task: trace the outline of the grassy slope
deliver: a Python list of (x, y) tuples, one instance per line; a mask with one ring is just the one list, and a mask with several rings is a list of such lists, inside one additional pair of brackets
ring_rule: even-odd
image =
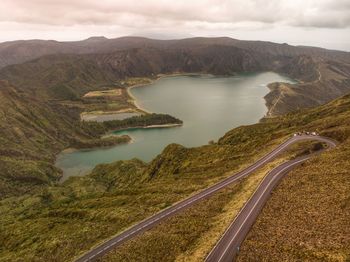
[[(5, 82), (0, 82), (0, 88), (1, 111), (0, 118), (1, 134), (0, 138), (1, 164), (0, 188), (2, 193), (0, 197), (7, 193), (15, 190), (23, 193), (20, 187), (24, 187), (25, 192), (28, 188), (24, 185), (28, 184), (29, 187), (33, 185), (46, 183), (50, 181), (50, 177), (54, 178), (59, 176), (59, 172), (50, 163), (54, 158), (54, 152), (58, 152), (58, 149), (64, 147), (64, 137), (57, 131), (63, 129), (69, 129), (74, 133), (74, 127), (61, 119), (59, 114), (52, 112), (47, 104), (42, 103), (19, 93), (12, 87)], [(46, 146), (49, 142), (51, 145), (51, 150)]]
[[(188, 149), (177, 145), (170, 145), (153, 161), (148, 165), (136, 160), (98, 166), (89, 176), (67, 180), (63, 186), (55, 186), (44, 190), (38, 195), (24, 196), (20, 198), (9, 198), (0, 202), (1, 221), (0, 250), (0, 258), (5, 261), (19, 261), (23, 260), (38, 261), (42, 260), (59, 261), (66, 261), (89, 249), (100, 241), (120, 231), (155, 212), (227, 176), (229, 171), (236, 171), (254, 161), (259, 157), (269, 151), (293, 132), (301, 129), (318, 130), (322, 134), (332, 137), (346, 144), (350, 133), (350, 95), (324, 106), (307, 111), (267, 120), (259, 124), (237, 128), (227, 133), (217, 144)], [(164, 223), (164, 229), (170, 234), (159, 236), (159, 229), (152, 230), (144, 236), (151, 243), (158, 243), (159, 248), (150, 250), (145, 248), (143, 236), (134, 243), (146, 252), (141, 254), (143, 259), (156, 257), (163, 252), (161, 246), (167, 249), (169, 261), (176, 257), (180, 260), (201, 259), (210, 249), (242, 203), (248, 188), (252, 189), (265, 173), (260, 173), (248, 180), (243, 181), (210, 200), (202, 203), (180, 216), (172, 219), (170, 224)], [(126, 246), (116, 253), (112, 253), (105, 259), (124, 258), (137, 262)], [(198, 228), (196, 232), (189, 231), (186, 225)], [(234, 208), (227, 205), (233, 203)], [(323, 229), (327, 234), (327, 226)], [(334, 159), (334, 164), (340, 159)]]
[(308, 162), (300, 168), (290, 173), (276, 190), (249, 235), (240, 252), (239, 261), (275, 261), (288, 260), (293, 261), (298, 260), (321, 261), (348, 261), (350, 257), (350, 225), (350, 207), (349, 203), (350, 191), (349, 176), (350, 164), (349, 160), (350, 146), (350, 121), (349, 117), (350, 103), (350, 96), (344, 97), (324, 106), (311, 110), (309, 114), (301, 117), (297, 114), (290, 118), (298, 125), (302, 122), (307, 123), (308, 127), (319, 130), (323, 135), (335, 138), (342, 142), (338, 147), (330, 152), (327, 152)]
[(90, 148), (100, 146), (108, 146), (130, 142), (130, 136), (114, 136), (99, 138), (108, 131), (129, 127), (160, 124), (181, 123), (181, 121), (168, 115), (151, 114), (120, 121), (108, 121), (103, 123), (87, 122), (79, 122), (79, 116), (80, 110), (76, 107), (62, 105), (53, 101), (46, 101), (39, 97), (34, 96), (28, 92), (24, 92), (5, 81), (0, 81), (0, 195), (0, 199), (13, 195), (21, 195), (30, 191), (36, 190), (53, 183), (61, 176), (61, 171), (54, 166), (56, 155), (63, 149), (67, 147), (82, 148)]
[(0, 194), (0, 198), (10, 195), (20, 195), (33, 189), (38, 188), (51, 183), (60, 177), (60, 171), (55, 168), (53, 164), (57, 153), (67, 146), (86, 147), (105, 145), (110, 145), (118, 143), (127, 142), (129, 138), (107, 138), (102, 140), (98, 138), (106, 129), (100, 126), (85, 125), (78, 121), (79, 112), (50, 102), (46, 102), (24, 93), (15, 88), (5, 81), (0, 81)]
[(350, 158), (350, 139), (331, 152), (325, 153), (289, 174), (273, 193), (271, 198), (242, 246), (238, 261), (280, 261), (284, 260), (293, 261), (350, 261)]

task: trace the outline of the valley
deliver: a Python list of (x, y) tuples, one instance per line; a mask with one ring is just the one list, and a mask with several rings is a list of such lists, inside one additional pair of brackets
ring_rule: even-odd
[[(315, 260), (346, 261), (350, 258), (348, 226), (350, 214), (348, 185), (350, 124), (350, 56), (348, 52), (259, 41), (243, 41), (226, 37), (171, 40), (156, 40), (138, 37), (124, 37), (115, 39), (97, 38), (73, 42), (35, 40), (0, 43), (0, 261), (73, 261), (104, 241), (164, 209), (211, 186), (251, 165), (295, 133), (306, 130), (340, 142), (337, 147), (311, 158), (288, 175), (275, 190), (243, 244), (237, 260), (283, 260), (287, 252), (289, 260)], [(318, 142), (300, 142), (269, 163), (209, 198), (203, 200), (101, 257), (102, 261), (144, 261), (203, 261), (268, 172), (282, 163), (307, 155), (325, 146)], [(76, 151), (59, 153), (70, 147)], [(63, 170), (71, 174), (63, 178)], [(293, 236), (284, 242), (284, 235)]]

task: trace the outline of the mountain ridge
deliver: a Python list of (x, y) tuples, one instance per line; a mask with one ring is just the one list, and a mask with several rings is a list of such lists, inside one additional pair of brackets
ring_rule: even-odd
[[(111, 46), (118, 50), (111, 52), (104, 52), (100, 53), (93, 49), (94, 53), (57, 54), (45, 55), (21, 64), (10, 65), (0, 69), (0, 79), (6, 79), (16, 86), (32, 90), (37, 89), (37, 94), (47, 94), (46, 99), (80, 99), (84, 92), (98, 90), (106, 86), (118, 85), (121, 81), (131, 77), (139, 77), (154, 78), (160, 75), (178, 73), (207, 73), (217, 75), (230, 75), (242, 72), (265, 71), (273, 71), (284, 74), (300, 82), (296, 84), (275, 86), (266, 98), (266, 103), (269, 109), (268, 116), (286, 113), (301, 108), (320, 105), (340, 96), (350, 92), (350, 53), (346, 53), (316, 48), (308, 50), (309, 54), (303, 54), (304, 50), (292, 46), (265, 42), (250, 42), (227, 38), (194, 38), (179, 40), (155, 40), (136, 37), (117, 38), (120, 44), (114, 47), (113, 40), (101, 40), (97, 41), (99, 48), (110, 51)], [(103, 43), (111, 43), (107, 47)]]
[[(163, 48), (186, 48), (188, 44), (197, 45), (210, 45), (214, 44), (234, 46), (252, 51), (256, 51), (262, 48), (276, 55), (299, 55), (303, 54), (320, 56), (328, 59), (335, 58), (344, 61), (350, 61), (350, 52), (342, 51), (330, 50), (318, 47), (292, 46), (292, 45), (261, 41), (240, 40), (227, 37), (217, 37), (213, 38), (203, 37), (198, 37), (169, 40), (160, 40), (143, 37), (129, 36), (109, 39), (94, 36), (87, 39), (79, 41), (71, 41), (63, 42), (52, 40), (19, 40), (0, 43), (0, 68), (12, 64), (22, 63), (39, 57), (44, 55), (53, 54), (69, 54), (77, 53), (84, 54), (93, 53), (106, 53), (125, 49), (145, 47), (145, 46)], [(93, 41), (90, 39), (96, 39)]]

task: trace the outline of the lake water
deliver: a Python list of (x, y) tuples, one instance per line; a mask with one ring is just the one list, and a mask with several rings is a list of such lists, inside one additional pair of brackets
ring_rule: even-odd
[(238, 126), (256, 123), (266, 114), (267, 110), (263, 97), (269, 92), (267, 84), (273, 82), (293, 82), (292, 80), (284, 76), (272, 72), (241, 74), (230, 77), (198, 76), (176, 76), (163, 78), (151, 85), (131, 89), (132, 94), (137, 100), (137, 104), (148, 111), (159, 113), (167, 113), (184, 121), (183, 126), (171, 128), (139, 129), (118, 132), (118, 134), (129, 134), (132, 138), (134, 143), (99, 149), (78, 151), (60, 154), (55, 165), (65, 171), (63, 180), (72, 175), (84, 175), (97, 164), (135, 158), (141, 159), (147, 162), (151, 160), (163, 150), (165, 146), (171, 143), (178, 143), (188, 147), (192, 147), (207, 144), (211, 139), (215, 141), (231, 129)]

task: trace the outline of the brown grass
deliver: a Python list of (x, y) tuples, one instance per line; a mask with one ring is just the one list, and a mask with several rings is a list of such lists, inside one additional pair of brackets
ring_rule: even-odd
[(84, 98), (95, 97), (104, 97), (117, 96), (121, 96), (122, 94), (122, 90), (120, 89), (114, 89), (110, 90), (94, 91), (92, 91), (87, 93), (83, 96)]
[(350, 140), (342, 145), (311, 160), (287, 176), (273, 193), (272, 197), (265, 207), (242, 246), (238, 261), (350, 261), (350, 255)]

